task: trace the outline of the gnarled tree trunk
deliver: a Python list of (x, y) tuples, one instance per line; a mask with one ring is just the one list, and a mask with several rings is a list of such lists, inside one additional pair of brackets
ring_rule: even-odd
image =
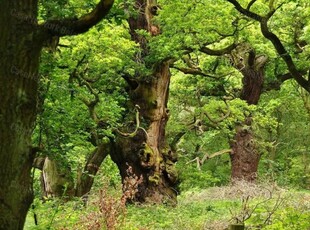
[[(232, 167), (231, 170), (231, 175), (232, 181), (242, 179), (251, 182), (255, 181), (257, 177), (258, 164), (260, 159), (260, 154), (256, 145), (252, 127), (252, 118), (250, 114), (242, 124), (236, 127), (236, 133), (234, 138), (230, 143), (232, 151), (230, 155)], [(243, 86), (241, 94), (241, 99), (246, 101), (249, 105), (258, 103), (262, 91), (264, 79), (264, 66), (267, 60), (267, 57), (262, 55), (256, 55), (252, 48), (245, 45), (235, 49), (235, 53), (231, 56), (234, 57), (232, 61), (234, 65), (243, 75)]]
[(257, 177), (258, 166), (260, 158), (260, 154), (255, 144), (255, 140), (251, 128), (252, 117), (248, 117), (242, 126), (236, 127), (236, 133), (233, 140), (230, 144), (232, 149), (230, 156), (231, 160), (231, 177), (232, 181), (237, 180), (243, 180), (251, 182), (255, 181)]
[(126, 181), (128, 167), (130, 166), (133, 172), (138, 178), (142, 178), (142, 182), (138, 186), (138, 190), (133, 197), (128, 200), (133, 201), (155, 203), (161, 203), (165, 202), (175, 204), (176, 200), (176, 192), (175, 187), (177, 179), (177, 175), (174, 166), (176, 157), (167, 144), (165, 138), (165, 129), (169, 114), (167, 107), (168, 95), (170, 76), (169, 67), (168, 63), (162, 63), (156, 68), (152, 77), (149, 82), (139, 82), (139, 86), (130, 92), (132, 103), (140, 107), (140, 119), (144, 128), (140, 127), (134, 135), (128, 136), (118, 135), (114, 147), (114, 151), (111, 157), (118, 166), (125, 187), (130, 182)]
[(130, 182), (128, 178), (129, 171), (136, 175), (136, 182), (140, 179), (139, 184), (136, 191), (130, 191), (133, 196), (126, 199), (133, 202), (164, 203), (176, 204), (176, 192), (175, 187), (177, 179), (176, 171), (174, 165), (176, 158), (166, 142), (165, 133), (165, 129), (169, 114), (167, 107), (170, 80), (169, 61), (160, 61), (156, 63), (148, 63), (145, 57), (150, 55), (145, 37), (137, 33), (137, 30), (144, 30), (149, 32), (151, 36), (155, 36), (160, 32), (158, 27), (152, 23), (152, 17), (156, 14), (157, 8), (157, 4), (155, 0), (136, 0), (136, 6), (137, 14), (129, 18), (130, 32), (132, 39), (140, 45), (141, 52), (137, 54), (136, 61), (140, 63), (145, 63), (145, 67), (151, 69), (152, 73), (150, 76), (145, 76), (137, 71), (134, 77), (124, 77), (130, 85), (129, 93), (132, 107), (137, 106), (140, 113), (139, 120), (141, 124), (135, 132), (130, 135), (118, 135), (114, 144), (114, 150), (111, 156), (112, 160), (118, 165), (123, 182), (124, 193), (128, 192)]
[(43, 193), (45, 197), (69, 197), (73, 196), (74, 192), (74, 184), (73, 179), (70, 174), (70, 169), (68, 168), (63, 168), (59, 167), (59, 163), (56, 160), (47, 158), (46, 156), (42, 170), (42, 171)]
[(70, 168), (61, 168), (56, 160), (46, 157), (44, 161), (43, 167), (42, 170), (41, 179), (43, 184), (42, 189), (43, 187), (43, 193), (45, 197), (61, 197), (65, 198), (72, 197), (74, 194), (74, 184), (73, 179), (71, 176)]

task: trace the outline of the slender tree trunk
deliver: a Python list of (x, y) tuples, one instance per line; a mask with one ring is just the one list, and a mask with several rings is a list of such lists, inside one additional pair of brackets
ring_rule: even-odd
[[(258, 166), (260, 158), (260, 154), (255, 142), (254, 134), (252, 128), (252, 118), (250, 114), (249, 116), (245, 118), (244, 122), (236, 127), (236, 133), (234, 139), (230, 143), (232, 151), (230, 155), (231, 161), (231, 175), (232, 181), (242, 179), (253, 183), (257, 177)], [(232, 55), (238, 59), (233, 60), (234, 66), (243, 74), (243, 86), (241, 94), (241, 99), (246, 101), (250, 105), (256, 105), (258, 102), (262, 92), (264, 77), (264, 66), (268, 58), (264, 56), (256, 56), (252, 49), (241, 50), (237, 48), (234, 55)]]
[(35, 41), (36, 37), (34, 30), (37, 11), (37, 0), (27, 1), (9, 0), (11, 1), (0, 1), (0, 7), (1, 11), (0, 18), (0, 67), (0, 159), (0, 229), (22, 229), (28, 209), (33, 199), (31, 171), (34, 155), (31, 145), (31, 135), (33, 130), (36, 117), (38, 84), (38, 76), (39, 56), (41, 47), (40, 42)]
[(84, 169), (79, 171), (78, 174), (77, 183), (75, 193), (75, 195), (79, 197), (84, 197), (86, 201), (87, 199), (88, 193), (89, 193), (92, 187), (94, 180), (94, 178), (98, 171), (102, 163), (110, 151), (110, 143), (109, 141), (101, 143), (90, 155), (89, 155), (86, 163)]

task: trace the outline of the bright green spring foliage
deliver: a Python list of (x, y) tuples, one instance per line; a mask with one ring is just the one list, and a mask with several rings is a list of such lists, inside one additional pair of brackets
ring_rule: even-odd
[[(112, 132), (121, 125), (123, 112), (125, 111), (124, 105), (127, 103), (127, 94), (125, 88), (125, 82), (121, 77), (121, 73), (126, 72), (133, 72), (135, 67), (132, 57), (136, 49), (136, 45), (132, 43), (126, 30), (122, 25), (118, 26), (103, 22), (82, 36), (64, 38), (60, 40), (57, 50), (53, 51), (46, 49), (42, 56), (41, 75), (41, 107), (36, 129), (34, 136), (34, 144), (44, 147), (40, 155), (56, 158), (63, 162), (64, 166), (71, 167), (73, 173), (76, 173), (77, 168), (84, 164), (85, 158), (93, 148), (92, 139), (92, 131), (103, 137), (113, 137)], [(90, 113), (85, 102), (94, 100), (97, 94), (100, 101), (96, 107), (93, 114)], [(86, 79), (81, 81), (72, 77), (74, 74), (81, 78)], [(101, 120), (100, 127), (96, 120)], [(92, 116), (96, 113), (96, 119)], [(87, 79), (87, 86), (85, 83)]]
[[(108, 19), (82, 36), (61, 39), (56, 50), (46, 49), (41, 58), (41, 106), (33, 141), (35, 145), (44, 146), (44, 150), (39, 154), (51, 156), (61, 161), (64, 167), (71, 167), (74, 179), (78, 167), (84, 164), (86, 158), (93, 147), (91, 135), (93, 131), (105, 138), (114, 138), (113, 131), (123, 124), (123, 116), (128, 107), (127, 85), (122, 76), (127, 73), (131, 74), (146, 71), (145, 66), (149, 67), (161, 60), (172, 60), (171, 70), (172, 76), (169, 102), (170, 116), (166, 132), (171, 144), (179, 133), (184, 133), (176, 145), (176, 150), (179, 156), (177, 167), (180, 173), (180, 202), (176, 209), (164, 207), (128, 206), (126, 224), (120, 223), (121, 229), (205, 229), (209, 226), (226, 226), (231, 219), (242, 211), (242, 201), (238, 198), (225, 197), (221, 199), (210, 197), (206, 189), (213, 186), (222, 186), (228, 184), (230, 179), (230, 158), (228, 153), (216, 156), (205, 161), (203, 165), (197, 165), (196, 159), (227, 149), (235, 133), (235, 127), (241, 124), (247, 116), (252, 115), (255, 143), (261, 154), (261, 160), (259, 168), (259, 181), (276, 181), (279, 185), (309, 190), (310, 115), (309, 104), (309, 95), (300, 89), (294, 80), (281, 81), (281, 76), (288, 72), (287, 67), (270, 42), (262, 36), (258, 23), (238, 13), (228, 1), (190, 0), (179, 1), (159, 0), (159, 15), (155, 17), (154, 23), (160, 26), (161, 35), (153, 36), (141, 31), (149, 42), (150, 55), (145, 59), (146, 63), (137, 64), (136, 59), (139, 52), (138, 46), (130, 40), (123, 1), (117, 1)], [(309, 48), (310, 36), (309, 18), (310, 8), (308, 1), (269, 1), (257, 0), (250, 10), (264, 16), (272, 7), (280, 7), (275, 13), (269, 23), (270, 28), (281, 40), (298, 68), (308, 74), (310, 52)], [(256, 53), (268, 56), (268, 61), (265, 67), (265, 76), (263, 92), (258, 105), (249, 105), (239, 97), (242, 87), (242, 75), (231, 64), (227, 55), (211, 56), (199, 51), (203, 47), (214, 49), (221, 49), (235, 42), (251, 44)], [(287, 201), (276, 210), (270, 223), (264, 223), (266, 217), (278, 200), (274, 199), (264, 202), (263, 198), (251, 198), (249, 206), (253, 207), (258, 203), (263, 202), (245, 223), (250, 226), (266, 229), (307, 229), (309, 213), (301, 204), (309, 199), (307, 192), (305, 198), (294, 193), (287, 196)], [(34, 211), (39, 217), (39, 226), (34, 226), (32, 220), (33, 212), (29, 212), (28, 229), (60, 229), (65, 227), (74, 229), (82, 217), (99, 209), (93, 202), (85, 209), (80, 200), (64, 204), (61, 200), (49, 201), (43, 205), (37, 198)], [(42, 3), (41, 18), (68, 16), (68, 11), (80, 15), (93, 7), (94, 1), (57, 1)], [(112, 198), (119, 198), (121, 189), (116, 167), (109, 158), (103, 165), (95, 181), (94, 190), (98, 191), (107, 184), (112, 191)], [(97, 94), (100, 102), (95, 107), (96, 117), (104, 122), (98, 127), (84, 102), (94, 99)], [(180, 68), (188, 67), (188, 62), (204, 74), (200, 75), (181, 73)], [(88, 80), (90, 87), (79, 83), (78, 79), (69, 80), (73, 72)], [(35, 183), (36, 194), (39, 195), (39, 184)], [(250, 1), (240, 1), (244, 7)], [(51, 218), (46, 213), (54, 213)], [(133, 9), (130, 3), (128, 11)]]

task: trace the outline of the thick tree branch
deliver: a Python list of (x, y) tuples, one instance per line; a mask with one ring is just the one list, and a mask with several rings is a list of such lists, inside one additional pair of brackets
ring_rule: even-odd
[(282, 3), (276, 8), (275, 9), (273, 5), (274, 1), (272, 0), (270, 2), (269, 9), (270, 7), (270, 9), (269, 13), (265, 16), (267, 17), (265, 18), (270, 19), (279, 8), (281, 8), (284, 3)]
[[(279, 74), (275, 73), (276, 79), (274, 81), (270, 82), (269, 82), (265, 85), (264, 86), (264, 91), (275, 90), (279, 90), (281, 85), (286, 81), (292, 79), (294, 79), (291, 73), (289, 72), (284, 74)], [(302, 70), (301, 72), (300, 70), (300, 74), (304, 75), (308, 72), (306, 70)]]
[(135, 80), (133, 79), (131, 75), (125, 73), (121, 74), (120, 72), (120, 76), (126, 81), (129, 86), (131, 90), (135, 90), (139, 85), (139, 83)]
[(115, 0), (101, 0), (97, 5), (93, 11), (79, 18), (73, 18), (58, 20), (49, 20), (44, 23), (40, 25), (40, 29), (42, 29), (48, 37), (55, 36), (59, 36), (57, 37), (75, 35), (83, 33), (87, 31), (92, 27), (102, 20), (108, 13), (112, 6)]
[(310, 92), (310, 85), (309, 83), (297, 69), (292, 59), (292, 58), (286, 50), (282, 43), (278, 37), (278, 36), (269, 30), (268, 25), (268, 20), (269, 19), (265, 18), (261, 21), (261, 31), (265, 38), (272, 42), (278, 54), (279, 54), (286, 64), (290, 73), (291, 73), (293, 77), (303, 88), (309, 92)]
[(219, 151), (212, 154), (211, 155), (207, 153), (203, 156), (202, 160), (201, 161), (199, 157), (197, 157), (190, 161), (185, 164), (191, 164), (189, 163), (196, 162), (197, 164), (197, 169), (200, 170), (201, 170), (201, 166), (203, 165), (206, 160), (213, 158), (220, 155), (228, 153), (230, 154), (233, 151), (230, 149), (226, 149)]
[(229, 154), (233, 151), (230, 149), (225, 149), (214, 153), (210, 155), (207, 153), (205, 154), (201, 161), (201, 165), (202, 164), (207, 160), (223, 154), (229, 153)]
[[(213, 56), (221, 56), (225, 54), (229, 54), (232, 50), (236, 48), (239, 45), (236, 43), (234, 43), (222, 49), (216, 50), (211, 49), (206, 46), (211, 44), (210, 43), (206, 43), (200, 48), (199, 49), (200, 52)], [(185, 48), (186, 52), (184, 52), (184, 54), (188, 54), (194, 52), (194, 49), (190, 47), (187, 47)]]
[(86, 202), (88, 194), (91, 188), (94, 181), (96, 175), (102, 163), (111, 150), (111, 143), (109, 139), (108, 138), (104, 138), (102, 142), (94, 149), (88, 157), (84, 169), (79, 169), (77, 179), (77, 183), (75, 191), (75, 195), (79, 197), (84, 197)]
[(182, 67), (178, 67), (174, 65), (173, 65), (170, 67), (180, 71), (185, 74), (189, 74), (197, 76), (197, 75), (211, 78), (215, 79), (219, 79), (217, 77), (207, 74), (203, 72), (202, 71), (200, 68), (190, 68)]
[(282, 83), (287, 80), (292, 79), (293, 79), (293, 75), (292, 77), (291, 73), (287, 73), (285, 74), (277, 75), (276, 77), (280, 82), (281, 80), (281, 84)]
[(259, 22), (261, 27), (261, 31), (264, 37), (271, 41), (277, 52), (279, 54), (286, 64), (290, 73), (300, 86), (302, 87), (309, 92), (310, 92), (310, 81), (306, 80), (297, 68), (291, 57), (280, 40), (277, 35), (270, 31), (268, 27), (268, 21), (270, 18), (276, 11), (276, 10), (283, 5), (281, 5), (275, 9), (274, 10), (273, 4), (270, 8), (270, 12), (264, 17), (263, 17), (244, 8), (240, 5), (238, 1), (234, 0), (226, 0), (231, 3), (235, 6), (236, 10), (240, 12), (242, 14)]
[[(234, 0), (226, 0), (231, 3), (235, 6), (236, 10), (243, 14), (244, 15), (248, 16), (248, 17), (260, 22), (262, 21), (263, 17), (255, 13), (250, 11), (249, 8), (250, 8), (248, 5), (248, 9), (243, 8), (239, 3), (238, 1)], [(254, 0), (253, 4), (255, 2)]]
[(249, 52), (248, 60), (248, 64), (252, 69), (254, 67), (256, 56), (255, 52), (252, 48)]
[(176, 152), (177, 150), (177, 145), (181, 139), (186, 133), (185, 131), (180, 131), (182, 132), (177, 133), (170, 144), (170, 147), (173, 152)]
[(232, 44), (222, 49), (218, 50), (214, 50), (204, 46), (205, 47), (202, 47), (198, 50), (206, 54), (213, 56), (221, 56), (225, 54), (229, 54), (231, 51), (237, 47), (237, 44), (235, 43)]
[(247, 8), (247, 10), (250, 10), (251, 6), (258, 0), (251, 0), (248, 5)]
[(259, 69), (263, 68), (269, 59), (268, 56), (264, 55), (257, 55), (255, 58), (255, 69)]

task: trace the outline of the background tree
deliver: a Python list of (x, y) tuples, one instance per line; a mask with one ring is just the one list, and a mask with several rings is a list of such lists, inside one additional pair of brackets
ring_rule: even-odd
[[(189, 49), (191, 52), (196, 51), (204, 52), (210, 55), (221, 55), (221, 52), (214, 51), (212, 47), (221, 46), (231, 38), (238, 39), (247, 41), (260, 52), (265, 54), (252, 59), (259, 61), (260, 57), (262, 66), (258, 65), (258, 68), (252, 68), (253, 73), (254, 71), (260, 72), (260, 68), (265, 66), (266, 60), (266, 56), (270, 56), (270, 62), (268, 68), (268, 77), (265, 82), (264, 86), (266, 91), (267, 90), (279, 88), (282, 82), (292, 77), (292, 75), (279, 72), (279, 64), (281, 69), (286, 62), (282, 63), (274, 52), (268, 46), (264, 44), (264, 38), (259, 34), (257, 25), (250, 20), (244, 18), (232, 11), (231, 14), (235, 18), (231, 20), (232, 24), (228, 23), (223, 19), (223, 23), (227, 23), (225, 27), (226, 31), (223, 31), (223, 26), (216, 24), (213, 26), (208, 25), (205, 30), (214, 35), (213, 40), (216, 35), (217, 40), (213, 42), (208, 41), (208, 36), (204, 36), (207, 41), (203, 42), (203, 35), (201, 35), (202, 30), (201, 27), (192, 26), (191, 28), (186, 28), (184, 35), (184, 43), (188, 46), (193, 48)], [(242, 54), (250, 53), (248, 57), (245, 57), (235, 52), (232, 56), (235, 63), (239, 64), (239, 67), (235, 65), (242, 73), (245, 76), (243, 81), (244, 83), (242, 91), (238, 96), (246, 100), (249, 104), (253, 104), (251, 97), (257, 102), (263, 89), (262, 78), (261, 77), (257, 78), (258, 84), (251, 84), (250, 78), (254, 82), (256, 77), (251, 78), (246, 76), (246, 72), (250, 74), (250, 68), (247, 68), (246, 61), (251, 59), (251, 52), (253, 57), (254, 52), (249, 49)], [(214, 69), (216, 70), (219, 62), (217, 61), (206, 67), (198, 62), (202, 60), (196, 52), (197, 61), (192, 59), (190, 64), (187, 60), (185, 67), (175, 66), (177, 69), (182, 71), (187, 74), (200, 75), (207, 77), (218, 77), (214, 73)], [(291, 41), (292, 50), (297, 50), (294, 54), (295, 59), (301, 52), (303, 57), (306, 52), (306, 42), (302, 39), (303, 37), (302, 21), (305, 20), (302, 11), (300, 15), (301, 20), (296, 23), (296, 28), (293, 33), (289, 32), (292, 36), (290, 41)], [(258, 160), (261, 154), (257, 153), (245, 160), (243, 165), (239, 160), (240, 165), (237, 167), (233, 167), (239, 164), (235, 164), (231, 167), (235, 168), (235, 169), (233, 174), (237, 177), (251, 178), (251, 176), (246, 176), (246, 170), (251, 168), (257, 171), (257, 167), (252, 167), (258, 164)], [(204, 11), (196, 7), (200, 4), (206, 4), (206, 2), (195, 3), (193, 7), (180, 7), (179, 11), (175, 13), (176, 19), (180, 15), (187, 17), (190, 14), (188, 22), (194, 17), (197, 21), (202, 20), (201, 12)], [(231, 142), (232, 149), (235, 149), (234, 153), (244, 151), (248, 148), (241, 147), (242, 140), (239, 135), (239, 140)], [(300, 6), (306, 4), (302, 2), (289, 4), (285, 7), (298, 10)], [(268, 11), (268, 6), (257, 2), (260, 6), (265, 7), (260, 9), (256, 7), (255, 10), (260, 13)], [(244, 143), (250, 144), (252, 147), (252, 153), (257, 141), (244, 141)], [(248, 8), (255, 7), (256, 1), (251, 1), (248, 6)], [(285, 20), (291, 17), (296, 17), (296, 10), (293, 14), (288, 14)], [(249, 159), (253, 159), (254, 164), (249, 167), (245, 166), (249, 163)], [(220, 7), (221, 3), (214, 6), (214, 12), (218, 12), (217, 8)], [(243, 169), (245, 173), (237, 172), (236, 168)], [(249, 125), (243, 130), (247, 132), (251, 130)], [(300, 74), (304, 74), (307, 72), (301, 69)], [(227, 11), (223, 9), (219, 10), (223, 13)], [(290, 30), (289, 25), (288, 24), (286, 30)], [(195, 61), (199, 64), (192, 65)], [(193, 17), (190, 13), (195, 12)], [(230, 28), (229, 33), (226, 28)], [(230, 9), (226, 8), (228, 13)], [(167, 26), (169, 29), (169, 20)], [(182, 28), (182, 23), (180, 23), (180, 27)], [(298, 51), (295, 47), (299, 47)], [(205, 68), (209, 66), (209, 70)], [(246, 139), (246, 135), (242, 135)], [(256, 91), (254, 86), (257, 86)], [(243, 177), (239, 175), (244, 174)], [(208, 16), (204, 19), (207, 20)], [(189, 23), (185, 24), (186, 27)], [(216, 41), (222, 41), (217, 43)], [(302, 50), (300, 44), (302, 44)], [(203, 45), (209, 45), (206, 47)], [(238, 157), (232, 158), (232, 160)], [(257, 174), (252, 172), (251, 174)], [(273, 2), (270, 3), (272, 6)], [(248, 156), (249, 154), (243, 155)], [(271, 17), (273, 13), (269, 16)]]
[[(87, 197), (95, 178), (105, 157), (110, 153), (110, 139), (114, 138), (113, 131), (122, 125), (124, 110), (127, 100), (125, 89), (126, 83), (117, 72), (126, 69), (131, 69), (134, 63), (131, 59), (135, 51), (135, 44), (131, 42), (127, 30), (122, 26), (108, 20), (104, 20), (82, 36), (69, 37), (60, 39), (57, 51), (52, 53), (48, 49), (43, 54), (44, 61), (41, 66), (41, 89), (49, 88), (49, 92), (42, 91), (40, 95), (45, 101), (33, 139), (36, 145), (43, 146), (40, 152), (40, 157), (46, 157), (57, 162), (60, 171), (67, 171), (66, 175), (75, 180), (75, 191), (71, 191), (71, 195)], [(59, 186), (61, 191), (70, 191), (63, 185), (66, 181), (60, 180), (55, 174), (54, 180), (63, 183)], [(64, 196), (63, 192), (52, 194), (57, 195)], [(54, 178), (49, 177), (51, 184)]]
[[(262, 35), (273, 44), (274, 48), (285, 64), (292, 78), (294, 78), (299, 85), (309, 92), (310, 90), (310, 84), (309, 80), (305, 77), (305, 73), (296, 63), (296, 54), (301, 53), (306, 49), (307, 41), (302, 39), (302, 37), (304, 34), (305, 23), (308, 19), (304, 15), (302, 11), (303, 7), (307, 8), (308, 2), (301, 1), (290, 3), (292, 2), (287, 2), (277, 3), (271, 0), (264, 4), (259, 4), (263, 9), (258, 11), (255, 2), (257, 1), (250, 1), (245, 8), (236, 0), (226, 0), (233, 5), (238, 12), (259, 23)], [(290, 27), (289, 32), (287, 36), (289, 40), (293, 41), (293, 45), (295, 46), (295, 52), (290, 52), (287, 47), (286, 49), (284, 41), (276, 34), (282, 31), (273, 32), (274, 28), (268, 24), (271, 20), (280, 21), (283, 12), (292, 8), (296, 10), (291, 14), (285, 14), (286, 18), (285, 17), (286, 21), (281, 21), (282, 27)], [(296, 23), (299, 25), (296, 27), (290, 23), (289, 19), (295, 19), (299, 11), (301, 16), (297, 17)], [(255, 8), (252, 12), (251, 8)], [(298, 55), (299, 59), (302, 56)]]

